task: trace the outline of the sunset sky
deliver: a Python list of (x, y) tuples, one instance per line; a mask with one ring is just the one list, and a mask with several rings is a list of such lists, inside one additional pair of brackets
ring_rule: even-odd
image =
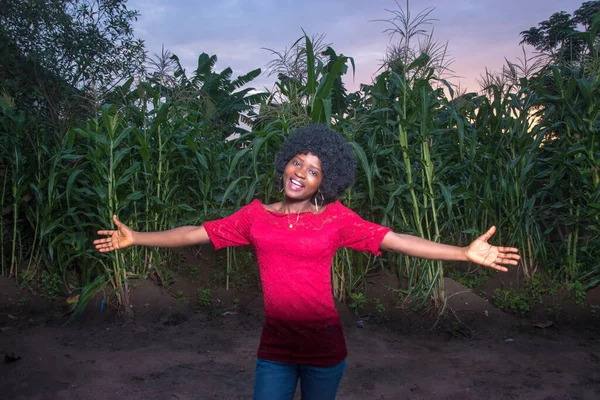
[[(141, 16), (134, 26), (137, 37), (145, 40), (148, 54), (160, 53), (162, 46), (176, 54), (190, 73), (195, 67), (198, 55), (204, 52), (218, 55), (217, 71), (230, 66), (236, 76), (257, 68), (265, 69), (272, 56), (264, 48), (279, 50), (289, 47), (302, 35), (302, 28), (310, 35), (323, 33), (336, 52), (353, 57), (356, 63), (356, 77), (347, 76), (345, 82), (350, 91), (356, 90), (360, 83), (369, 83), (379, 67), (390, 39), (384, 31), (389, 25), (374, 20), (388, 19), (393, 15), (385, 9), (399, 10), (394, 0), (224, 0), (220, 1), (190, 0), (130, 0), (129, 7), (140, 11)], [(458, 78), (452, 78), (453, 82), (474, 91), (479, 89), (476, 81), (487, 68), (493, 71), (500, 69), (506, 59), (515, 61), (522, 56), (519, 33), (549, 18), (553, 12), (566, 11), (571, 14), (584, 2), (580, 0), (414, 0), (409, 2), (409, 9), (413, 16), (430, 7), (435, 8), (429, 16), (437, 20), (428, 28), (435, 28), (434, 37), (440, 42), (447, 43), (450, 56), (455, 60), (451, 67)], [(258, 89), (271, 88), (275, 78), (263, 74), (250, 85)], [(398, 0), (401, 6), (406, 9), (406, 0)], [(528, 56), (534, 56), (532, 49), (528, 49)]]

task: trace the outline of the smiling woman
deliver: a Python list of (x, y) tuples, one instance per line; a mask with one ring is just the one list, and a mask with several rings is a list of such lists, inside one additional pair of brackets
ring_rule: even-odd
[(305, 161), (306, 157), (301, 155), (311, 154), (310, 161), (317, 164), (319, 175), (322, 179), (320, 183), (318, 198), (324, 205), (336, 201), (354, 181), (357, 163), (353, 150), (344, 138), (324, 125), (311, 125), (297, 130), (286, 139), (275, 159), (275, 165), (277, 172), (283, 179), (289, 163), (297, 156), (301, 156), (300, 161)]
[(266, 317), (258, 352), (254, 393), (254, 399), (292, 399), (299, 379), (303, 399), (333, 400), (346, 367), (347, 350), (339, 316), (333, 301), (331, 281), (331, 263), (338, 249), (347, 248), (379, 255), (384, 249), (422, 258), (446, 260), (469, 261), (503, 271), (508, 270), (502, 265), (518, 265), (518, 249), (493, 246), (487, 242), (495, 231), (494, 227), (465, 248), (436, 243), (413, 236), (394, 233), (390, 228), (366, 221), (337, 200), (352, 183), (356, 168), (353, 150), (343, 137), (325, 126), (313, 125), (296, 131), (286, 140), (276, 158), (276, 165), (285, 199), (272, 205), (255, 200), (229, 217), (209, 222), (199, 227), (188, 226), (161, 232), (134, 232), (114, 217), (117, 230), (98, 231), (110, 237), (94, 241), (98, 251), (105, 252), (136, 245), (167, 247), (177, 247), (210, 242), (218, 249), (233, 246), (252, 245), (256, 251), (262, 284)]

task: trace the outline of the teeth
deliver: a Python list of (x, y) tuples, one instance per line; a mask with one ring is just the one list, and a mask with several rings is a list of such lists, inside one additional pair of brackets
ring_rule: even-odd
[(296, 185), (298, 186), (302, 186), (302, 184), (296, 180), (292, 179), (291, 178), (291, 182)]

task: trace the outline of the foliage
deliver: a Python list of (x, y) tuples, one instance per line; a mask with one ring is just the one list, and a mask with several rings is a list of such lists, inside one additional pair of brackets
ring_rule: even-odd
[[(406, 8), (404, 8), (395, 0), (397, 9), (386, 10), (393, 15), (389, 19), (377, 21), (392, 25), (383, 31), (390, 36), (390, 44), (387, 48), (382, 67), (386, 69), (398, 69), (409, 65), (424, 54), (428, 56), (427, 61), (428, 67), (433, 68), (437, 77), (442, 77), (451, 71), (449, 66), (453, 63), (453, 59), (449, 57), (447, 44), (442, 44), (433, 39), (433, 29), (429, 32), (425, 27), (432, 24), (436, 20), (430, 17), (434, 9), (428, 8), (413, 16), (409, 9), (409, 0), (406, 1)], [(406, 72), (418, 72), (423, 70), (414, 69)], [(392, 42), (397, 35), (397, 41)], [(417, 44), (413, 43), (417, 39)]]
[(478, 288), (484, 285), (488, 281), (491, 276), (491, 272), (482, 269), (478, 269), (474, 271), (469, 271), (463, 272), (456, 270), (449, 272), (449, 277), (462, 284), (470, 289)]
[(61, 282), (60, 278), (56, 275), (51, 274), (44, 270), (41, 275), (41, 283), (40, 287), (42, 296), (51, 301), (55, 300), (61, 293)]
[(586, 295), (586, 292), (583, 285), (578, 281), (576, 281), (569, 284), (568, 288), (571, 293), (571, 296), (574, 302), (579, 306), (583, 306)]
[[(279, 79), (265, 109), (259, 119), (263, 126), (269, 122), (283, 117), (287, 119), (292, 114), (294, 125), (302, 125), (309, 121), (331, 125), (333, 115), (342, 115), (347, 112), (349, 105), (347, 93), (341, 77), (348, 72), (348, 61), (352, 66), (354, 72), (355, 66), (353, 58), (338, 54), (329, 46), (322, 50), (321, 37), (314, 43), (305, 32), (303, 37), (297, 40), (292, 48), (296, 48), (298, 53), (297, 58), (302, 67), (294, 68), (289, 75), (281, 71), (278, 75)], [(276, 59), (271, 62), (271, 68), (281, 62)], [(271, 51), (280, 57), (279, 53)], [(306, 74), (298, 77), (299, 73)], [(302, 41), (302, 45), (298, 44)]]
[(356, 316), (359, 317), (361, 312), (364, 308), (367, 303), (367, 299), (364, 293), (362, 292), (358, 292), (356, 293), (352, 293), (350, 296), (350, 301), (348, 305), (353, 311)]
[(493, 293), (492, 302), (494, 306), (506, 311), (512, 312), (512, 313), (524, 315), (529, 312), (533, 304), (532, 299), (518, 292), (511, 288), (496, 288)]
[[(587, 32), (591, 26), (594, 15), (600, 12), (600, 1), (589, 1), (583, 3), (572, 15), (564, 11), (557, 12), (551, 15), (549, 19), (543, 21), (538, 24), (539, 27), (533, 27), (520, 33), (522, 39), (521, 44), (527, 44), (532, 46), (538, 50), (542, 55), (547, 56), (554, 63), (562, 61), (568, 61), (573, 62), (582, 61), (586, 54), (587, 46), (585, 40), (578, 35), (576, 29), (578, 25), (582, 25)], [(597, 40), (600, 36), (596, 36)]]
[(220, 311), (215, 305), (212, 298), (212, 293), (210, 289), (206, 288), (199, 288), (197, 291), (197, 295), (198, 305), (202, 310), (206, 312), (209, 319), (214, 319), (220, 315)]
[(209, 308), (212, 304), (212, 293), (210, 289), (206, 288), (198, 288), (197, 293), (198, 303), (201, 308)]
[(381, 323), (386, 321), (389, 319), (386, 314), (386, 310), (385, 306), (380, 298), (374, 298), (373, 300), (375, 308), (375, 322), (377, 323)]
[(212, 70), (217, 61), (217, 56), (203, 53), (198, 58), (197, 67), (192, 77), (187, 76), (176, 55), (172, 55), (171, 59), (175, 66), (174, 77), (177, 81), (176, 86), (167, 92), (167, 101), (173, 101), (175, 105), (186, 107), (191, 116), (195, 115), (196, 122), (204, 122), (204, 135), (219, 133), (223, 139), (236, 132), (246, 132), (237, 125), (241, 120), (248, 125), (252, 126), (253, 120), (244, 117), (244, 113), (252, 112), (255, 106), (265, 99), (267, 94), (262, 92), (252, 93), (254, 89), (250, 87), (241, 88), (261, 74), (260, 68), (253, 70), (232, 80), (233, 70), (229, 67), (218, 73)]
[(491, 302), (497, 307), (510, 312), (523, 315), (527, 314), (535, 304), (541, 304), (545, 295), (553, 296), (557, 294), (559, 287), (556, 282), (552, 281), (544, 282), (539, 276), (530, 279), (526, 279), (517, 289), (511, 284), (495, 289), (492, 295)]
[(145, 56), (143, 43), (134, 37), (131, 24), (140, 16), (138, 12), (127, 8), (127, 0), (35, 0), (33, 1), (4, 1), (0, 10), (3, 17), (0, 23), (0, 35), (2, 41), (14, 44), (22, 58), (35, 62), (42, 69), (43, 73), (62, 78), (69, 86), (80, 88), (87, 87), (98, 88), (102, 91), (138, 72)]
[[(306, 78), (280, 75), (275, 94), (253, 94), (246, 87), (261, 71), (256, 69), (234, 79), (230, 67), (215, 73), (216, 55), (200, 54), (195, 71), (188, 76), (175, 56), (163, 51), (147, 80), (137, 81), (132, 77), (110, 93), (109, 101), (83, 122), (73, 120), (63, 127), (43, 122), (32, 114), (33, 98), (18, 98), (10, 93), (0, 93), (0, 209), (0, 272), (26, 284), (46, 273), (59, 279), (66, 289), (83, 288), (75, 312), (81, 312), (97, 291), (106, 287), (115, 292), (116, 304), (127, 311), (129, 278), (155, 276), (167, 282), (166, 268), (173, 260), (170, 250), (143, 248), (99, 255), (90, 247), (96, 231), (110, 226), (113, 213), (137, 231), (163, 230), (227, 216), (256, 197), (267, 204), (280, 200), (273, 161), (281, 144), (293, 129), (315, 120), (329, 124), (348, 139), (360, 163), (355, 185), (340, 199), (364, 218), (441, 243), (464, 245), (496, 223), (499, 229), (493, 241), (521, 248), (521, 269), (532, 283), (527, 295), (505, 287), (494, 295), (499, 303), (521, 313), (547, 289), (538, 287), (537, 274), (542, 268), (564, 283), (580, 282), (576, 294), (600, 283), (599, 255), (600, 213), (600, 152), (598, 145), (600, 98), (600, 70), (592, 68), (599, 56), (594, 50), (597, 23), (593, 22), (581, 36), (588, 47), (589, 63), (584, 65), (556, 64), (535, 71), (508, 65), (513, 73), (507, 85), (489, 81), (483, 93), (456, 93), (451, 84), (440, 77), (431, 54), (421, 51), (395, 61), (356, 93), (347, 93), (342, 80), (354, 61), (326, 46), (322, 51), (306, 33), (297, 42), (306, 64)], [(374, 268), (393, 270), (407, 286), (397, 289), (416, 306), (444, 304), (444, 263), (391, 254), (376, 257), (341, 248), (334, 258), (332, 273), (334, 296), (349, 301), (358, 314), (365, 304), (366, 277)], [(244, 250), (230, 249), (223, 253), (225, 287), (239, 287), (252, 277), (245, 266), (256, 262)], [(43, 82), (66, 83), (48, 72)], [(22, 57), (18, 60), (33, 71), (39, 66)], [(223, 140), (234, 131), (242, 134), (236, 141)], [(251, 132), (238, 126), (239, 120), (252, 124)], [(479, 278), (469, 276), (465, 282), (475, 285)], [(75, 275), (80, 282), (66, 282)]]

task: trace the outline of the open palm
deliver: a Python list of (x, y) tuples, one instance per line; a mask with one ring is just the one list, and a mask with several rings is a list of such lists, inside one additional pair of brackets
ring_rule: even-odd
[(98, 239), (93, 242), (97, 250), (101, 252), (108, 252), (132, 246), (134, 243), (134, 231), (124, 224), (119, 221), (116, 216), (113, 216), (113, 220), (117, 229), (115, 230), (102, 230), (98, 231), (98, 234), (104, 236), (110, 236), (106, 238)]
[(489, 244), (488, 241), (496, 231), (496, 227), (492, 226), (487, 232), (479, 237), (468, 246), (466, 254), (467, 259), (472, 262), (501, 271), (508, 271), (508, 269), (502, 265), (508, 265), (513, 266), (517, 265), (520, 258), (517, 248), (507, 247), (500, 247)]

